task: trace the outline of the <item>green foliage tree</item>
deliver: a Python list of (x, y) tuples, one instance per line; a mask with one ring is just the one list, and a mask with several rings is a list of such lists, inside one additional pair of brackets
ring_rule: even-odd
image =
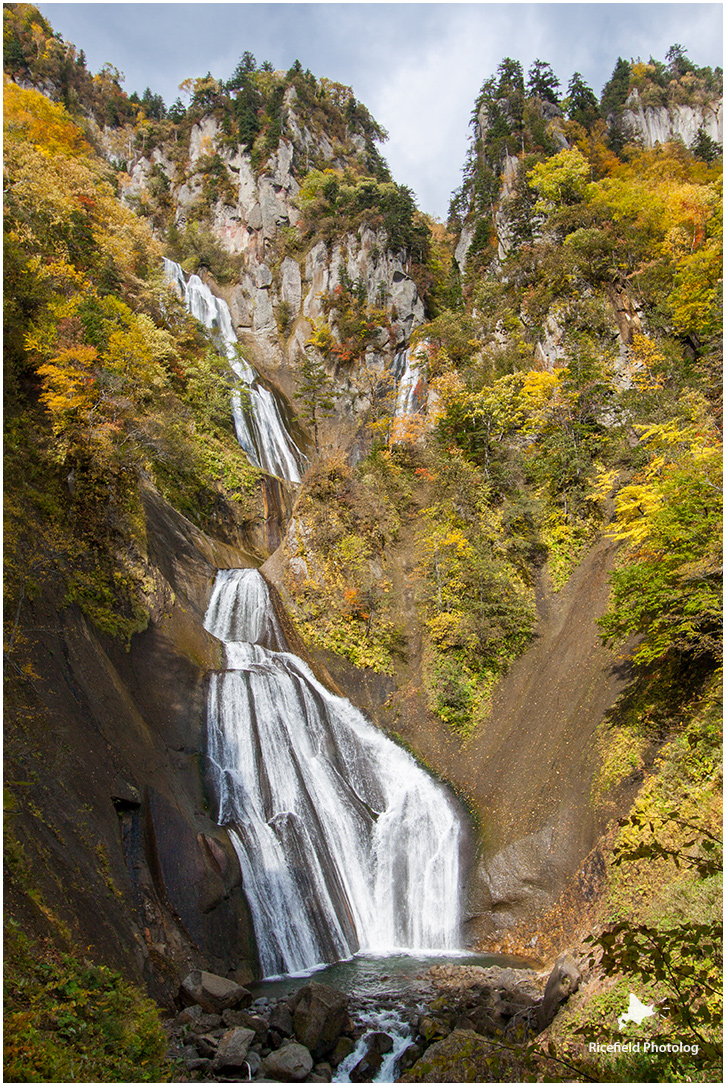
[(566, 108), (568, 118), (576, 122), (586, 129), (590, 128), (599, 117), (599, 103), (592, 89), (586, 84), (579, 72), (575, 72), (569, 81), (567, 89)]
[(705, 129), (702, 125), (698, 131), (696, 138), (692, 142), (690, 149), (694, 156), (710, 164), (723, 154), (723, 148), (706, 133)]
[(560, 208), (578, 203), (584, 199), (590, 175), (590, 168), (586, 160), (578, 150), (564, 150), (545, 162), (538, 164), (526, 175), (530, 185), (540, 193), (542, 203), (537, 207), (550, 208)]
[(306, 354), (301, 369), (301, 378), (298, 390), (294, 397), (299, 401), (301, 417), (312, 428), (316, 453), (319, 452), (319, 424), (322, 419), (331, 417), (334, 409), (333, 383), (326, 371), (322, 362), (310, 354)]
[(626, 102), (630, 88), (631, 64), (619, 56), (612, 74), (601, 95), (600, 109), (601, 115), (605, 118), (618, 113)]
[(529, 93), (556, 105), (559, 103), (558, 90), (560, 86), (560, 82), (549, 63), (536, 59), (528, 71), (527, 88)]
[[(635, 922), (625, 918), (609, 926), (601, 933), (586, 940), (601, 951), (600, 966), (608, 976), (628, 976), (650, 986), (655, 984), (667, 993), (658, 1003), (658, 1013), (668, 1020), (677, 1036), (695, 1044), (696, 1056), (689, 1061), (702, 1073), (722, 1066), (723, 1048), (719, 1036), (722, 1024), (723, 1006), (720, 978), (723, 966), (723, 924), (719, 921), (669, 923)], [(722, 873), (722, 841), (702, 825), (685, 820), (679, 811), (671, 811), (656, 819), (647, 819), (637, 812), (619, 823), (636, 834), (636, 845), (622, 838), (614, 850), (613, 865), (643, 860), (670, 860), (678, 867), (686, 866), (699, 880), (712, 879)], [(669, 843), (667, 836), (670, 827), (685, 832), (690, 836), (676, 845)]]

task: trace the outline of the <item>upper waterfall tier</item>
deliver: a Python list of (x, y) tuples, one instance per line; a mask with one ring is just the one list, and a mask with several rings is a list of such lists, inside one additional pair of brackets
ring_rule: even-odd
[(401, 351), (395, 356), (391, 371), (397, 386), (395, 411), (394, 418), (402, 418), (423, 412), (426, 406), (427, 390), (426, 378), (422, 368), (413, 357), (409, 348)]
[(207, 629), (225, 642), (227, 670), (212, 676), (209, 689), (207, 740), (208, 767), (219, 823), (227, 826), (239, 856), (246, 894), (251, 908), (263, 973), (267, 976), (310, 969), (321, 963), (347, 958), (360, 949), (376, 953), (398, 950), (447, 950), (459, 946), (461, 820), (447, 791), (418, 766), (414, 759), (370, 724), (347, 700), (331, 695), (300, 658), (289, 653), (263, 578), (256, 570), (228, 570), (219, 572), (205, 621)]
[(176, 263), (164, 257), (164, 268), (167, 279), (176, 286), (190, 313), (205, 326), (218, 334), (231, 367), (240, 382), (239, 388), (232, 393), (232, 406), (237, 439), (252, 463), (273, 475), (299, 483), (306, 459), (297, 446), (289, 430), (286, 408), (281, 398), (261, 383), (260, 376), (251, 364), (241, 357), (229, 309), (223, 300), (216, 297), (197, 275), (191, 275), (187, 282), (182, 268)]

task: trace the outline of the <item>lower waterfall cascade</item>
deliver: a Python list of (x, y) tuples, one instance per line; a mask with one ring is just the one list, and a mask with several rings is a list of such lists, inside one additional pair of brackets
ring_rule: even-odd
[(462, 820), (450, 795), (416, 761), (364, 718), (346, 699), (332, 695), (315, 677), (305, 662), (290, 652), (263, 576), (254, 569), (219, 570), (205, 617), (205, 628), (225, 644), (226, 668), (210, 677), (207, 714), (207, 769), (218, 823), (227, 828), (240, 862), (264, 977), (300, 972), (365, 951), (375, 954), (419, 950), (454, 951), (460, 946)]
[(297, 446), (290, 432), (282, 399), (263, 384), (257, 371), (239, 355), (238, 343), (228, 306), (223, 300), (213, 295), (208, 286), (195, 274), (187, 280), (180, 265), (164, 257), (164, 270), (167, 280), (176, 288), (190, 313), (206, 327), (217, 332), (221, 340), (230, 365), (240, 385), (232, 394), (232, 408), (237, 439), (252, 463), (273, 475), (292, 482), (300, 482), (306, 459)]

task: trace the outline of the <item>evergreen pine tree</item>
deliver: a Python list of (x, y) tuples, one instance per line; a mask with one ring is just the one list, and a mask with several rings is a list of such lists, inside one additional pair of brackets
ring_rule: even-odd
[(307, 354), (301, 369), (302, 380), (295, 397), (300, 403), (300, 414), (304, 422), (312, 428), (316, 452), (319, 452), (318, 426), (321, 419), (331, 417), (334, 405), (332, 390), (332, 382), (320, 360)]

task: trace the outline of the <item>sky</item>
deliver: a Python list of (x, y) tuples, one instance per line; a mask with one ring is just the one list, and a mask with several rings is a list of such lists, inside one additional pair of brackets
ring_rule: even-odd
[(423, 211), (445, 220), (451, 193), (459, 186), (470, 133), (470, 114), (482, 83), (494, 73), (504, 56), (520, 60), (526, 72), (537, 57), (551, 64), (564, 89), (576, 70), (599, 96), (619, 57), (663, 60), (670, 45), (681, 44), (695, 65), (723, 66), (723, 4), (719, 3), (258, 3), (37, 3), (55, 31), (84, 51), (89, 69), (95, 73), (108, 61), (125, 74), (124, 90), (142, 93), (146, 86), (172, 104), (182, 80), (210, 73), (218, 79), (228, 79), (245, 50), (285, 71), (297, 59), (314, 73), (348, 85), (390, 135), (382, 150), (396, 181), (412, 188)]

